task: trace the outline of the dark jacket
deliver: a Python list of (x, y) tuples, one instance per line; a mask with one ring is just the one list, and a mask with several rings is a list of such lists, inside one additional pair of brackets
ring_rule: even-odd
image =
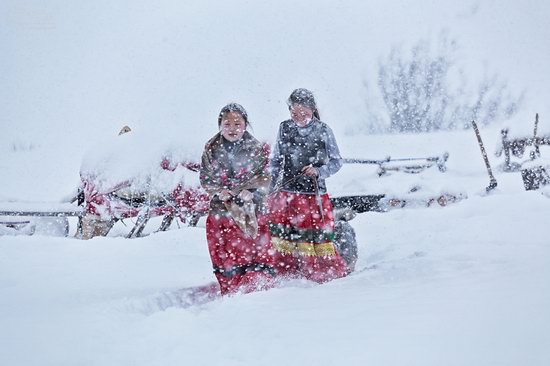
[[(281, 123), (270, 166), (273, 179), (272, 190), (276, 184), (280, 190), (297, 193), (313, 194), (318, 193), (322, 194), (326, 193), (325, 179), (337, 172), (342, 167), (342, 159), (333, 133), (329, 126), (314, 117), (308, 125), (300, 127), (290, 119)], [(316, 179), (301, 174), (303, 168), (309, 164), (318, 169), (319, 175)]]

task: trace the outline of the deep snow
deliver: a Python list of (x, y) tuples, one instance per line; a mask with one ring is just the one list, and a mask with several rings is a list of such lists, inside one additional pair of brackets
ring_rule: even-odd
[[(85, 2), (9, 0), (0, 2), (0, 172), (0, 200), (13, 205), (58, 205), (75, 193), (81, 167), (102, 168), (101, 152), (126, 123), (132, 127), (134, 135), (150, 137), (124, 147), (115, 142), (115, 151), (130, 150), (111, 163), (119, 178), (142, 168), (138, 156), (148, 159), (168, 147), (178, 154), (198, 156), (201, 145), (215, 132), (217, 112), (226, 102), (237, 101), (247, 107), (257, 137), (273, 142), (278, 122), (288, 117), (284, 99), (294, 87), (309, 87), (316, 93), (322, 116), (333, 128), (345, 158), (424, 157), (450, 152), (447, 173), (431, 169), (419, 175), (395, 174), (379, 179), (373, 166), (347, 165), (327, 183), (331, 194), (384, 193), (401, 197), (418, 185), (420, 195), (461, 194), (468, 198), (444, 208), (404, 209), (359, 215), (352, 223), (357, 232), (360, 254), (355, 274), (324, 285), (295, 281), (266, 292), (215, 299), (185, 297), (193, 288), (214, 283), (202, 221), (197, 228), (182, 227), (130, 241), (122, 237), (130, 228), (118, 223), (108, 237), (86, 241), (54, 236), (0, 236), (0, 364), (5, 365), (298, 365), (550, 365), (550, 241), (547, 228), (550, 211), (550, 192), (525, 192), (519, 173), (501, 173), (497, 167), (503, 160), (494, 157), (501, 127), (510, 126), (512, 135), (530, 135), (536, 111), (541, 114), (540, 134), (550, 131), (549, 86), (549, 7), (545, 1), (417, 1), (412, 5), (403, 0), (382, 5), (375, 1), (179, 1)], [(362, 80), (374, 80), (377, 60), (397, 44), (410, 45), (420, 38), (435, 37), (444, 27), (458, 40), (465, 73), (475, 80), (485, 66), (509, 80), (513, 91), (527, 90), (525, 104), (514, 119), (480, 130), (500, 186), (489, 196), (483, 194), (489, 180), (472, 130), (425, 135), (359, 136), (354, 127), (364, 122)]]
[(547, 264), (550, 257), (548, 234), (543, 229), (550, 211), (547, 199), (532, 191), (473, 198), (443, 209), (414, 209), (362, 215), (354, 221), (360, 244), (360, 255), (356, 274), (324, 285), (296, 282), (265, 292), (223, 298), (185, 308), (159, 306), (159, 300), (180, 289), (207, 284), (213, 281), (202, 228), (184, 228), (133, 240), (111, 237), (87, 241), (47, 237), (0, 237), (1, 321), (0, 358), (5, 365), (201, 365), (298, 364), (473, 365), (545, 365), (549, 363), (550, 329), (550, 271)]
[[(328, 183), (333, 195), (382, 192), (397, 195), (406, 193), (411, 186), (421, 186), (428, 195), (447, 191), (464, 193), (468, 198), (446, 207), (397, 209), (384, 213), (363, 213), (351, 222), (357, 231), (360, 252), (357, 269), (351, 276), (323, 285), (297, 281), (266, 292), (212, 299), (186, 296), (193, 288), (214, 283), (202, 220), (197, 228), (181, 228), (130, 240), (122, 238), (129, 228), (119, 223), (107, 237), (84, 241), (69, 238), (40, 236), (0, 236), (0, 345), (0, 361), (10, 365), (170, 365), (191, 364), (205, 365), (294, 364), (313, 363), (330, 366), (336, 363), (402, 365), (546, 365), (550, 360), (550, 314), (547, 309), (550, 304), (550, 244), (546, 227), (550, 211), (550, 196), (524, 191), (519, 173), (496, 173), (500, 185), (491, 195), (483, 195), (488, 177), (472, 131), (439, 134), (340, 138), (346, 156), (356, 156), (366, 148), (396, 156), (423, 156), (430, 152), (450, 151), (447, 173), (432, 168), (420, 174), (395, 173), (379, 179), (373, 166), (347, 165)], [(481, 130), (489, 151), (495, 146), (498, 129)], [(149, 234), (157, 222), (148, 225)], [(499, 161), (490, 156), (493, 166)]]

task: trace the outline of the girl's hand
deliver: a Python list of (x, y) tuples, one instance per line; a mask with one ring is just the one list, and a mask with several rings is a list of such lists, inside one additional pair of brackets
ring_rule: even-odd
[(242, 200), (246, 202), (248, 201), (252, 201), (253, 197), (253, 193), (245, 189), (246, 190), (242, 190), (239, 194), (238, 197)]
[(230, 200), (232, 197), (232, 195), (230, 191), (226, 189), (223, 190), (217, 194), (219, 199), (224, 202)]
[(308, 165), (302, 169), (302, 173), (307, 176), (313, 177), (317, 177), (319, 175), (317, 169), (310, 165)]

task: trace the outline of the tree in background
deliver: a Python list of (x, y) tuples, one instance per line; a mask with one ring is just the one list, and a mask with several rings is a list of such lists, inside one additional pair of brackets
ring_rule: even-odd
[[(377, 109), (375, 104), (371, 98), (366, 98), (367, 120), (367, 129), (371, 132), (427, 132), (468, 127), (472, 118), (482, 125), (487, 125), (498, 120), (508, 119), (515, 114), (523, 98), (523, 94), (516, 96), (510, 93), (506, 83), (500, 80), (496, 74), (490, 75), (487, 70), (474, 89), (469, 88), (469, 83), (463, 71), (457, 66), (456, 59), (457, 43), (455, 39), (450, 39), (445, 31), (439, 35), (438, 45), (433, 53), (429, 40), (421, 40), (410, 49), (410, 56), (399, 47), (394, 47), (388, 56), (379, 62), (377, 86), (382, 98), (382, 108)], [(364, 82), (365, 90), (370, 93), (370, 83)]]

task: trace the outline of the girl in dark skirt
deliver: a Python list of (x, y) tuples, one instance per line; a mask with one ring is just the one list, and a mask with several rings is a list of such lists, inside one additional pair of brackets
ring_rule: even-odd
[(211, 197), (209, 214), (206, 223), (207, 241), (215, 275), (220, 285), (222, 295), (238, 292), (248, 292), (268, 288), (273, 285), (274, 267), (268, 228), (265, 217), (262, 212), (263, 202), (271, 183), (271, 176), (268, 170), (269, 148), (254, 138), (246, 129), (248, 125), (248, 117), (244, 108), (239, 104), (233, 103), (224, 107), (219, 114), (218, 123), (220, 130), (214, 137), (207, 142), (202, 158), (200, 174), (201, 184)]
[(276, 267), (279, 274), (291, 277), (301, 277), (321, 283), (337, 278), (345, 276), (347, 272), (345, 263), (332, 242), (334, 235), (334, 220), (331, 204), (326, 190), (325, 179), (337, 172), (342, 166), (341, 156), (333, 133), (329, 126), (321, 121), (313, 94), (307, 89), (297, 89), (290, 95), (288, 102), (291, 118), (281, 123), (270, 166), (273, 179), (272, 186), (273, 194), (269, 201), (269, 224), (272, 245), (276, 252)]

